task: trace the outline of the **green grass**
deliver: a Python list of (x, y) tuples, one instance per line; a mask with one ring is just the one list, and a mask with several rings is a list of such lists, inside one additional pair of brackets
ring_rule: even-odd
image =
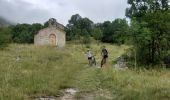
[(112, 68), (111, 69), (113, 60), (119, 56), (124, 53), (128, 46), (117, 46), (109, 44), (92, 44), (90, 46), (97, 59), (98, 65), (100, 65), (101, 55), (101, 46), (105, 45), (109, 52), (109, 56), (107, 68), (100, 69), (88, 66), (88, 63), (85, 55), (86, 49), (87, 49), (85, 45), (77, 45), (70, 43), (64, 48), (58, 48), (47, 46), (22, 45), (16, 44), (12, 44), (0, 51), (0, 100), (30, 100), (36, 97), (49, 96), (58, 96), (62, 95), (60, 90), (71, 87), (79, 89), (80, 92), (75, 96), (79, 99), (85, 96), (89, 97), (92, 96), (94, 100), (170, 100), (170, 71), (165, 69), (155, 70), (132, 70), (118, 71)]

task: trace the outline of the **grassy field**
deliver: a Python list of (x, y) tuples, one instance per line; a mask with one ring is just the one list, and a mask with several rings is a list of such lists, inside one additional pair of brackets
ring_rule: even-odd
[(60, 90), (68, 88), (75, 88), (79, 90), (79, 93), (76, 94), (75, 100), (80, 100), (84, 98), (84, 97), (88, 97), (94, 100), (170, 100), (170, 71), (165, 69), (155, 70), (125, 70), (119, 71), (112, 68), (113, 64), (112, 64), (115, 59), (122, 54), (123, 54), (128, 47), (126, 46), (118, 46), (107, 44), (91, 44), (90, 46), (96, 56), (97, 61), (99, 67), (101, 58), (100, 54), (102, 45), (105, 45), (109, 52), (109, 57), (107, 67), (102, 69), (88, 66), (88, 63), (86, 58), (85, 53), (87, 49), (85, 45), (77, 45), (70, 43), (64, 48), (58, 48), (47, 46), (22, 45), (16, 44), (12, 44), (8, 47), (3, 50), (0, 50), (0, 100), (31, 100), (38, 97), (49, 96), (53, 96), (57, 97), (63, 95)]

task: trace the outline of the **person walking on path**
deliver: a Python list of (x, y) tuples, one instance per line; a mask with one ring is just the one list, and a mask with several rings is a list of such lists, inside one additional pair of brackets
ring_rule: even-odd
[(107, 64), (106, 63), (106, 61), (108, 57), (108, 52), (106, 48), (105, 47), (104, 45), (101, 53), (102, 57), (101, 66), (102, 69), (103, 65)]

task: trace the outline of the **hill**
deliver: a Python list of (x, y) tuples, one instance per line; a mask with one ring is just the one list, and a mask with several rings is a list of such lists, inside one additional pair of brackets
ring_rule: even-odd
[(9, 21), (2, 17), (0, 17), (0, 27), (4, 27), (5, 25), (5, 27), (11, 25), (13, 23)]
[(158, 70), (116, 70), (112, 68), (114, 59), (123, 54), (128, 46), (117, 46), (109, 44), (91, 44), (90, 46), (96, 56), (97, 62), (99, 65), (101, 58), (100, 52), (102, 46), (105, 45), (109, 52), (109, 56), (108, 63), (107, 67), (102, 69), (94, 66), (92, 67), (88, 66), (88, 62), (85, 56), (86, 49), (87, 51), (86, 45), (69, 43), (65, 48), (59, 48), (47, 46), (22, 45), (16, 44), (12, 44), (8, 47), (0, 51), (0, 100), (36, 100), (36, 98), (47, 97), (53, 98), (57, 100), (65, 100), (61, 98), (65, 95), (64, 89), (77, 89), (78, 92), (72, 97), (68, 100), (166, 100), (170, 99), (170, 70)]

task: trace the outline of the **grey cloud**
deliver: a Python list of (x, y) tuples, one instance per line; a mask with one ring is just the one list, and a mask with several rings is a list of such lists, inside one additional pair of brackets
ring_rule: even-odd
[(86, 0), (86, 2), (81, 2), (81, 0), (79, 0), (79, 3), (78, 0), (74, 0), (76, 5), (80, 9), (84, 12), (86, 16), (91, 18), (92, 19), (94, 20), (92, 21), (99, 22), (107, 20), (114, 20), (116, 18), (124, 18), (125, 16), (125, 10), (127, 5), (126, 0)]
[(0, 0), (0, 16), (4, 17), (14, 22), (19, 23), (32, 23), (41, 22), (48, 19), (49, 17), (49, 12), (44, 10), (35, 8), (29, 3), (23, 1), (17, 0), (12, 1), (14, 2), (9, 2), (5, 0)]
[[(78, 13), (82, 16), (84, 17), (88, 17), (89, 18), (95, 22), (102, 22), (106, 20), (113, 20), (116, 18), (124, 18), (125, 16), (125, 9), (127, 5), (126, 0), (8, 0), (0, 0), (0, 16), (2, 16), (6, 18), (15, 22), (24, 23), (33, 23), (37, 22), (42, 23), (46, 21), (51, 17), (52, 17), (56, 18), (59, 22), (63, 24), (67, 24), (68, 20), (70, 19), (71, 15)], [(34, 2), (37, 2), (35, 5)]]

